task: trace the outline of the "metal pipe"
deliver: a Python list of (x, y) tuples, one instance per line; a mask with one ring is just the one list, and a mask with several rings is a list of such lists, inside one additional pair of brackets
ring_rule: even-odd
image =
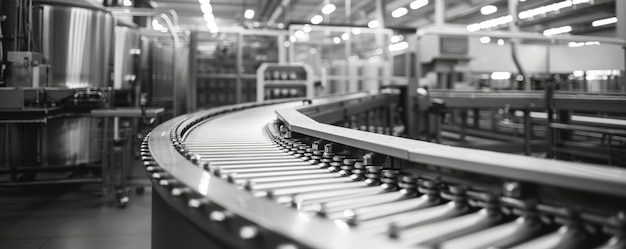
[[(131, 10), (123, 8), (107, 8), (107, 10), (111, 12), (114, 16), (136, 16), (157, 17), (161, 18), (166, 24), (174, 42), (175, 47), (183, 47), (175, 31), (178, 24), (178, 17), (174, 10), (170, 10), (165, 12), (157, 10), (148, 9), (142, 8), (138, 8)], [(173, 24), (168, 14), (172, 15), (172, 17), (175, 21)]]
[[(520, 31), (518, 25), (519, 19), (517, 11), (518, 7), (518, 0), (508, 0), (508, 9), (509, 13), (512, 17), (512, 21), (509, 27), (510, 32), (516, 33)], [(511, 41), (511, 55), (514, 63), (518, 71), (518, 74), (523, 76), (525, 80), (526, 77), (522, 66), (519, 61), (517, 54), (517, 45), (519, 41), (517, 38), (513, 38), (509, 41)], [(525, 90), (529, 91), (531, 87), (525, 86)]]
[(281, 15), (284, 10), (285, 7), (290, 4), (291, 0), (283, 0), (281, 4), (277, 7), (271, 15), (269, 21), (268, 19), (268, 23), (272, 23)]

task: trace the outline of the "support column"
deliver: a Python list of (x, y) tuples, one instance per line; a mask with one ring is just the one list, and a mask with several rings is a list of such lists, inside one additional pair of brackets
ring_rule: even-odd
[(190, 113), (196, 111), (197, 107), (197, 59), (198, 35), (198, 31), (194, 31), (190, 34), (189, 57), (189, 84), (187, 90), (187, 108), (186, 113)]
[(441, 26), (445, 24), (445, 17), (446, 5), (445, 0), (435, 0), (435, 25), (437, 26)]
[[(626, 1), (620, 0), (622, 1), (619, 0), (615, 1), (615, 6), (616, 16), (618, 20), (616, 24), (617, 38), (621, 39), (626, 40)], [(624, 52), (624, 60), (625, 65), (624, 65), (626, 68), (626, 45), (624, 48), (623, 46)], [(622, 90), (626, 88), (626, 80), (622, 79)]]

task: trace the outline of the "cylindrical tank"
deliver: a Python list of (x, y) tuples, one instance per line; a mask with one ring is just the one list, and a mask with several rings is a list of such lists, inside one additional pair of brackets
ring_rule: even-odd
[(139, 47), (140, 45), (140, 38), (141, 36), (139, 32), (136, 28), (119, 25), (115, 27), (115, 37), (114, 74), (113, 85), (114, 89), (128, 89), (132, 87), (131, 82), (135, 81), (137, 77), (135, 66), (135, 56), (142, 52)]
[[(33, 0), (32, 15), (32, 41), (28, 42), (33, 46), (26, 46), (34, 52), (42, 52), (46, 64), (50, 64), (51, 78), (46, 87), (89, 88), (111, 86), (111, 77), (115, 20), (112, 15), (101, 6), (93, 1), (81, 0)], [(2, 144), (3, 149), (0, 154), (0, 165), (23, 166), (58, 166), (87, 164), (100, 160), (102, 137), (103, 132), (95, 120), (87, 115), (72, 115), (68, 117), (61, 117), (50, 119), (44, 124), (7, 124), (0, 127), (3, 139)], [(17, 15), (14, 10), (17, 5), (15, 0), (3, 0), (3, 12), (7, 17), (7, 24), (3, 27), (11, 27), (18, 22)], [(15, 44), (7, 39), (4, 48), (12, 50)], [(3, 33), (15, 35), (17, 30), (5, 29)]]
[(82, 88), (89, 87), (106, 87), (110, 85), (110, 65), (114, 35), (115, 20), (110, 13), (95, 6), (84, 3), (85, 1), (42, 1), (35, 1), (42, 11), (42, 52), (47, 63), (51, 65), (52, 75), (49, 86), (56, 87)]

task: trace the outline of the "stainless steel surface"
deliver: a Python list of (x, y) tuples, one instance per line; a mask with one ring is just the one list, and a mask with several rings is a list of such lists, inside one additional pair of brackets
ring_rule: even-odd
[[(361, 237), (354, 233), (337, 227), (331, 223), (303, 216), (296, 211), (286, 209), (270, 200), (255, 197), (252, 193), (242, 191), (236, 186), (217, 179), (209, 173), (198, 167), (174, 151), (170, 144), (170, 126), (184, 120), (185, 115), (166, 122), (153, 131), (149, 138), (150, 153), (166, 172), (170, 172), (182, 183), (197, 192), (210, 198), (212, 202), (218, 203), (230, 211), (253, 221), (260, 226), (271, 229), (292, 238), (298, 238), (300, 243), (317, 248), (367, 248), (373, 246), (383, 248), (391, 244), (401, 248), (396, 243)], [(248, 126), (252, 123), (239, 122), (235, 123), (230, 122), (230, 118), (237, 118), (227, 115), (214, 121), (218, 124), (222, 122), (232, 124), (220, 129), (216, 126), (200, 126), (192, 131), (190, 137), (195, 141), (212, 139), (211, 134), (231, 134), (235, 137), (242, 137), (252, 141), (266, 140), (266, 134), (263, 129), (266, 123), (272, 121), (274, 108), (296, 107), (300, 103), (291, 103), (275, 107), (269, 108), (256, 108), (252, 111), (242, 111), (240, 118), (265, 116), (266, 122), (254, 122), (256, 129), (240, 129), (236, 124)], [(312, 169), (320, 175), (335, 175), (319, 169)], [(237, 199), (237, 202), (232, 202), (233, 198)], [(256, 208), (263, 206), (263, 210)], [(240, 132), (233, 133), (234, 129)], [(273, 179), (277, 179), (274, 175)]]
[(3, 148), (6, 144), (6, 151), (0, 159), (5, 160), (9, 166), (17, 167), (64, 166), (78, 165), (92, 163), (100, 159), (98, 139), (100, 134), (95, 121), (88, 117), (68, 117), (47, 120), (46, 124), (14, 124), (3, 127), (2, 132), (7, 132), (6, 139), (2, 142)]
[(109, 67), (112, 57), (112, 53), (115, 21), (110, 13), (101, 10), (78, 7), (72, 7), (72, 5), (41, 4), (43, 20), (42, 50), (46, 63), (51, 65), (52, 74), (49, 86), (74, 88), (95, 87), (104, 87), (109, 85), (111, 67)]
[[(302, 243), (307, 248), (508, 248), (514, 246), (530, 248), (549, 248), (555, 246), (597, 246), (603, 243), (612, 244), (608, 239), (623, 222), (623, 213), (615, 213), (620, 207), (612, 206), (611, 200), (625, 197), (618, 189), (624, 187), (624, 170), (593, 165), (552, 161), (451, 147), (347, 129), (315, 122), (297, 111), (296, 103), (240, 110), (242, 106), (233, 107), (233, 112), (221, 113), (223, 108), (177, 118), (154, 130), (148, 140), (149, 156), (146, 162), (161, 168), (151, 168), (162, 188), (183, 186), (207, 201), (219, 205), (221, 221), (235, 222), (240, 217), (254, 223), (255, 235), (280, 234)], [(598, 208), (586, 203), (571, 192), (593, 195), (609, 204), (597, 210), (611, 209), (610, 216), (583, 212), (568, 207)], [(324, 112), (325, 105), (314, 105), (299, 109), (311, 114)], [(341, 103), (369, 97), (362, 96), (333, 99)], [(219, 116), (205, 121), (197, 119), (219, 112)], [(248, 226), (242, 225), (233, 230), (235, 235)], [(171, 196), (173, 203), (185, 197)], [(603, 230), (589, 228), (588, 224), (595, 224)], [(346, 105), (334, 103), (331, 108), (340, 108)], [(553, 230), (559, 226), (569, 227), (560, 231)], [(274, 121), (274, 108), (280, 121)], [(569, 196), (561, 199), (559, 190)], [(510, 190), (513, 184), (518, 190)]]
[(539, 183), (597, 192), (609, 192), (614, 195), (621, 196), (626, 196), (626, 192), (622, 191), (626, 186), (626, 170), (612, 167), (600, 167), (595, 165), (529, 157), (455, 147), (414, 140), (371, 133), (318, 123), (308, 118), (295, 110), (280, 110), (276, 112), (281, 119), (287, 121), (289, 128), (293, 131), (331, 141), (335, 141), (376, 152), (415, 162), (444, 166), (450, 168), (464, 170)]
[(136, 83), (138, 68), (135, 68), (135, 60), (138, 60), (137, 56), (142, 52), (148, 52), (146, 51), (141, 51), (139, 47), (140, 45), (140, 33), (137, 29), (123, 26), (116, 26), (114, 30), (115, 35), (114, 48), (114, 56), (113, 60), (114, 64), (113, 87), (115, 89), (129, 89)]

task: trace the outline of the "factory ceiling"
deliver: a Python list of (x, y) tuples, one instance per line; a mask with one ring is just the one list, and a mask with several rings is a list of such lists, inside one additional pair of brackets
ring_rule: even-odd
[[(284, 29), (290, 24), (302, 24), (311, 23), (311, 19), (316, 15), (321, 15), (321, 25), (350, 26), (366, 26), (377, 17), (377, 0), (153, 0), (157, 9), (173, 9), (178, 13), (181, 28), (192, 30), (209, 30), (203, 10), (200, 3), (208, 3), (216, 24), (222, 30), (235, 28)], [(542, 32), (551, 28), (566, 26), (572, 26), (571, 34), (614, 36), (614, 24), (592, 27), (592, 21), (615, 17), (615, 0), (520, 0), (518, 8), (519, 13), (524, 12), (524, 18), (520, 19), (520, 25), (523, 31)], [(466, 25), (485, 26), (489, 28), (506, 28), (508, 9), (508, 0), (445, 0), (446, 6), (445, 19), (447, 23)], [(379, 0), (382, 4), (384, 27), (402, 30), (412, 30), (434, 22), (434, 0)], [(328, 4), (334, 4), (332, 13), (323, 15), (322, 10)], [(493, 6), (485, 10), (484, 6)]]

